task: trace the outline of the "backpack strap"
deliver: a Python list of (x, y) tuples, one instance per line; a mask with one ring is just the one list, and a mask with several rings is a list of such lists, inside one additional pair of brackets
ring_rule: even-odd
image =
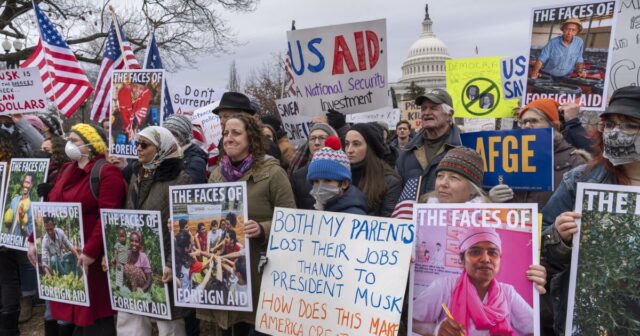
[(90, 175), (90, 189), (93, 196), (97, 201), (98, 199), (100, 187), (100, 178), (102, 167), (107, 163), (105, 159), (99, 159), (94, 165), (92, 168)]

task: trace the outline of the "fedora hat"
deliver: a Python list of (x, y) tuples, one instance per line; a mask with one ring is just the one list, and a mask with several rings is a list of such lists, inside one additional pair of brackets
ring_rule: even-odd
[(241, 93), (235, 92), (225, 92), (221, 97), (219, 105), (213, 111), (214, 114), (218, 115), (220, 110), (232, 110), (243, 111), (253, 115), (257, 112), (252, 105), (249, 98), (245, 95)]
[(563, 30), (566, 24), (576, 24), (578, 27), (578, 33), (580, 33), (581, 32), (583, 28), (580, 20), (576, 18), (571, 18), (562, 23), (560, 28)]

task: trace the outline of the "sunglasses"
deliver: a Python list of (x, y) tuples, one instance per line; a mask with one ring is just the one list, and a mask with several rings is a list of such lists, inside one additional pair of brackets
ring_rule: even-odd
[(7, 122), (0, 123), (2, 125), (7, 128), (9, 128), (13, 126), (14, 126), (14, 122), (12, 121), (5, 121)]
[(137, 146), (141, 148), (142, 150), (146, 150), (150, 145), (151, 147), (151, 144), (144, 142), (137, 142)]

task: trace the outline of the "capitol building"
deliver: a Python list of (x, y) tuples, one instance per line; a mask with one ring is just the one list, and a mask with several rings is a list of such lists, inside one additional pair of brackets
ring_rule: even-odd
[(404, 95), (409, 92), (407, 89), (412, 81), (416, 85), (424, 88), (428, 91), (437, 88), (446, 89), (445, 61), (450, 59), (447, 47), (432, 31), (432, 21), (429, 16), (428, 5), (425, 6), (425, 17), (422, 23), (422, 34), (410, 47), (407, 57), (403, 63), (402, 68), (402, 76), (397, 83), (390, 84), (394, 89), (399, 101), (405, 100)]

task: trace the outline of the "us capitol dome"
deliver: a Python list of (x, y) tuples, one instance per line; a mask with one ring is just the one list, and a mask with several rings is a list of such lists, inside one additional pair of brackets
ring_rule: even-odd
[(425, 5), (425, 17), (422, 23), (422, 33), (419, 38), (410, 47), (407, 57), (403, 63), (402, 68), (402, 77), (393, 86), (399, 101), (408, 91), (407, 89), (412, 81), (418, 86), (425, 88), (427, 90), (438, 88), (442, 89), (446, 88), (445, 61), (450, 59), (447, 47), (432, 31), (432, 21), (429, 16), (428, 5)]

